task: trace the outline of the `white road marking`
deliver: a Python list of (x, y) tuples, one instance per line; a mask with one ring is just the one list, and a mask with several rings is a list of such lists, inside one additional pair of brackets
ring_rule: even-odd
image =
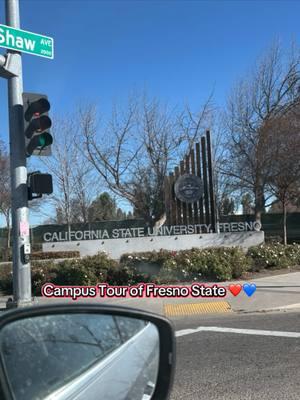
[(216, 327), (203, 326), (193, 329), (186, 329), (180, 330), (175, 332), (175, 337), (179, 337), (199, 332), (210, 332), (233, 333), (249, 335), (270, 336), (278, 337), (295, 338), (300, 338), (300, 332), (296, 332), (274, 331), (266, 330), (246, 329), (228, 328), (220, 327)]
[(264, 311), (283, 310), (296, 309), (300, 308), (300, 303), (295, 303), (297, 304), (292, 304), (285, 306), (281, 306), (277, 307), (269, 308), (264, 309)]

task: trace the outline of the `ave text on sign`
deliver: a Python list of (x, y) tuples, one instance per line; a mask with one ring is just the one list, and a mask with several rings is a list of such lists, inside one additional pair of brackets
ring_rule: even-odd
[(3, 47), (12, 50), (23, 52), (34, 55), (52, 59), (54, 58), (54, 42), (53, 38), (42, 35), (37, 34), (19, 29), (12, 28), (12, 27), (0, 24), (0, 47)]

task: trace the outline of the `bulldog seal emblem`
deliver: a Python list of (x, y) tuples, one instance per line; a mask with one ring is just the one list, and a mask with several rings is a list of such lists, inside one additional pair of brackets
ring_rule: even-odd
[(181, 201), (187, 203), (193, 203), (199, 200), (203, 195), (203, 183), (200, 177), (190, 174), (184, 174), (177, 179), (174, 186), (175, 196)]

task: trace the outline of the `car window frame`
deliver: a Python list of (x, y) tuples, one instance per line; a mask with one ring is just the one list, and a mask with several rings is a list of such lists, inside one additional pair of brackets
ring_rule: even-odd
[[(158, 328), (160, 339), (160, 351), (158, 377), (155, 389), (153, 394), (151, 400), (160, 400), (168, 398), (173, 384), (175, 371), (176, 359), (176, 346), (174, 330), (172, 324), (167, 318), (150, 312), (132, 308), (119, 306), (114, 306), (102, 304), (67, 304), (62, 304), (35, 306), (17, 309), (5, 312), (0, 316), (0, 329), (9, 322), (22, 318), (28, 318), (33, 316), (49, 314), (80, 313), (96, 313), (120, 316), (126, 316), (138, 319), (146, 320), (155, 324)], [(14, 400), (7, 375), (5, 371), (5, 367), (0, 354), (0, 382), (2, 390), (5, 396), (5, 400)]]

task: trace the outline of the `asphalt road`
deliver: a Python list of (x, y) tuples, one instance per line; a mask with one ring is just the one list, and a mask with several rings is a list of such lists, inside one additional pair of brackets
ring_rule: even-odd
[[(171, 400), (232, 400), (249, 399), (269, 400), (300, 399), (300, 312), (279, 312), (275, 313), (241, 314), (234, 314), (223, 316), (203, 316), (195, 318), (181, 318), (174, 321), (176, 330), (184, 336), (177, 337), (177, 367)], [(199, 327), (212, 327), (210, 331), (203, 331), (186, 334), (183, 330)], [(238, 329), (238, 331), (215, 332), (213, 327), (232, 328)], [(285, 332), (298, 332), (298, 334), (289, 334)], [(255, 332), (249, 330), (259, 330)]]

